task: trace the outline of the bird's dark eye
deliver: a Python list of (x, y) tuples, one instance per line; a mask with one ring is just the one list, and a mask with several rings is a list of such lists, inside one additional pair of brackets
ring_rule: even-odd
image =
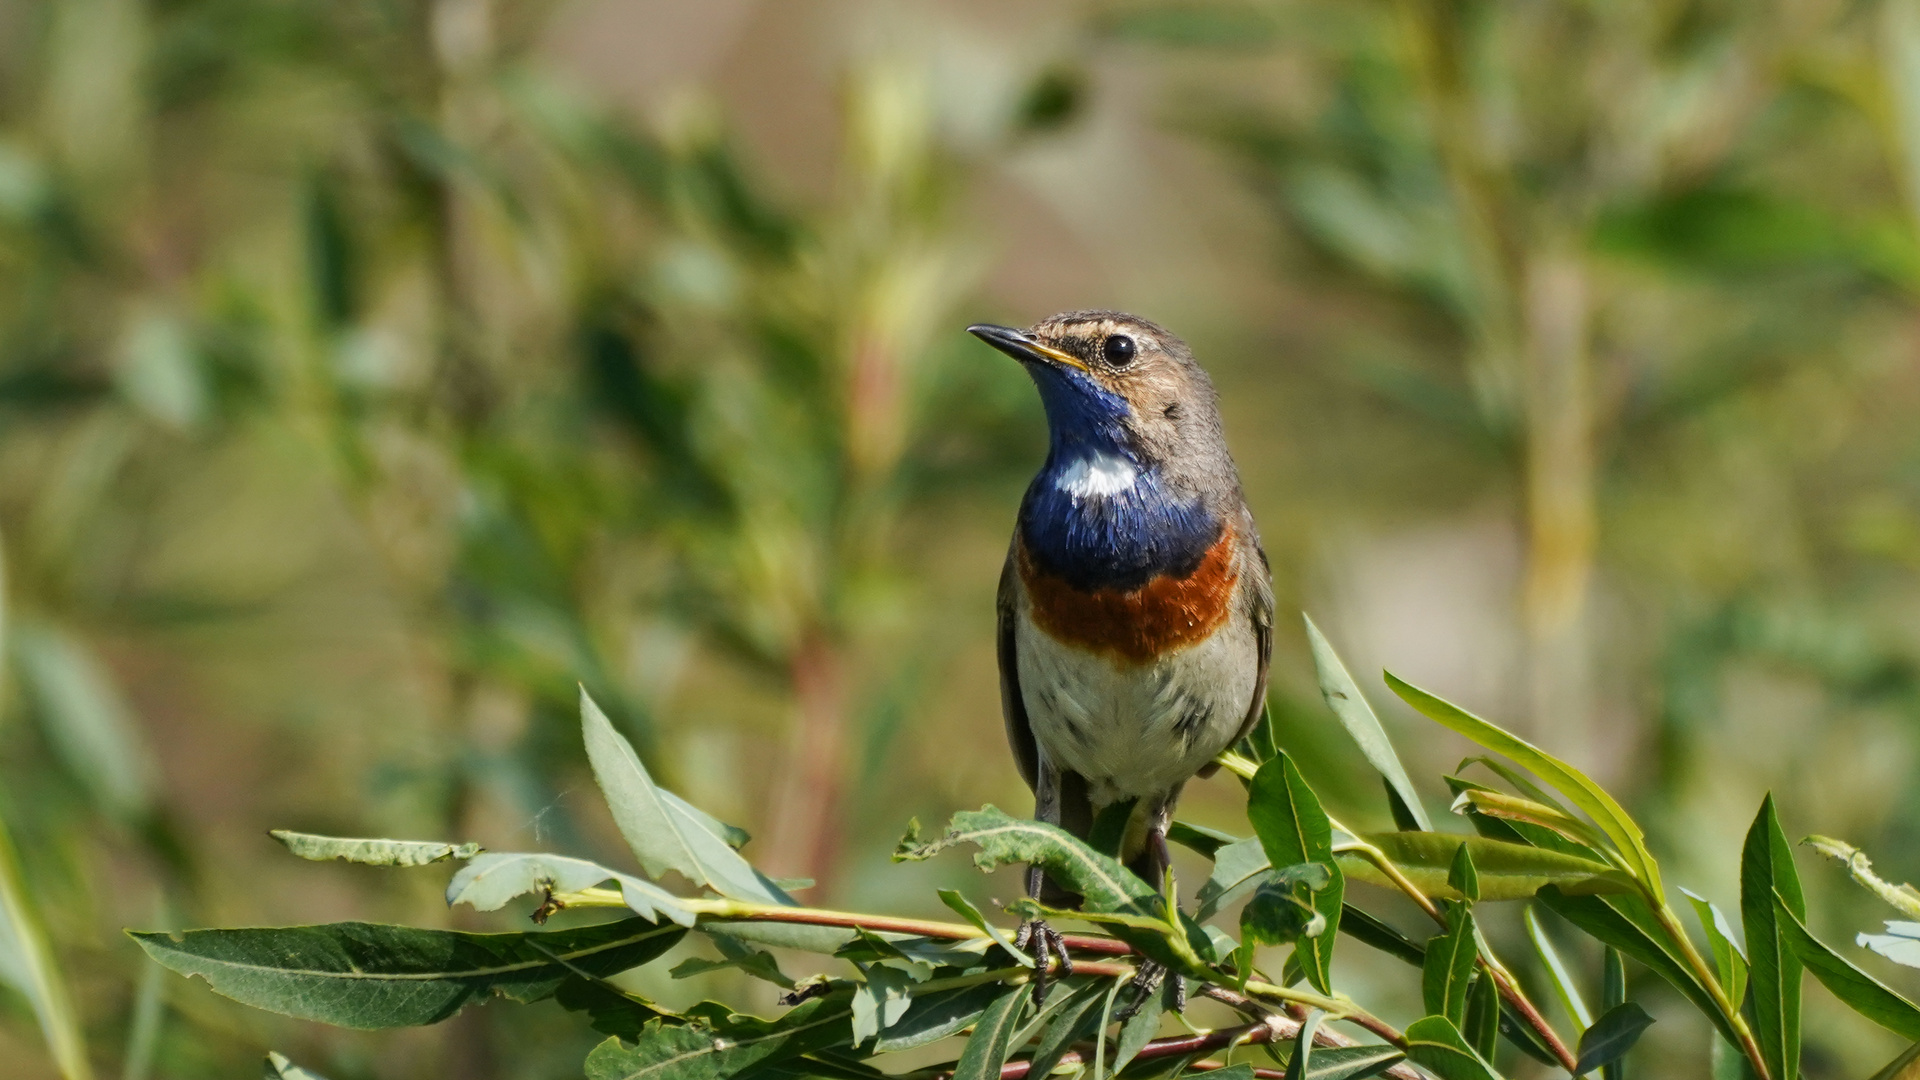
[(1107, 336), (1103, 345), (1103, 354), (1107, 362), (1116, 367), (1128, 366), (1136, 357), (1136, 343), (1132, 337), (1122, 334)]

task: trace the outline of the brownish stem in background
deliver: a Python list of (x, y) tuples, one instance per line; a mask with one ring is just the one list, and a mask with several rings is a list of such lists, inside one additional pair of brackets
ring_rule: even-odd
[(1585, 268), (1572, 251), (1545, 251), (1532, 258), (1525, 279), (1526, 343), (1526, 469), (1527, 561), (1522, 614), (1526, 632), (1529, 702), (1535, 731), (1578, 761), (1592, 760), (1588, 623), (1586, 612), (1596, 533), (1592, 416), (1588, 369), (1589, 300)]
[(789, 663), (790, 682), (798, 713), (785, 756), (780, 763), (768, 812), (768, 841), (761, 857), (780, 876), (813, 877), (818, 899), (832, 895), (832, 876), (839, 849), (846, 769), (846, 695), (844, 659), (836, 645), (818, 630), (806, 634)]

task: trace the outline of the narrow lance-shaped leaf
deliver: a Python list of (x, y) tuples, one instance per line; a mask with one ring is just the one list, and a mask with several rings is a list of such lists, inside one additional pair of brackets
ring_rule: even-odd
[(1045, 1077), (1074, 1044), (1089, 1038), (1097, 1030), (1110, 986), (1106, 980), (1088, 980), (1086, 984), (1072, 989), (1041, 1032), (1031, 1057), (1028, 1076), (1036, 1078)]
[(1731, 926), (1719, 909), (1709, 901), (1686, 889), (1682, 889), (1692, 906), (1707, 938), (1715, 960), (1720, 981), (1730, 1001), (1738, 1005), (1745, 1000), (1748, 965), (1744, 954), (1735, 940)]
[[(1380, 849), (1390, 862), (1429, 897), (1440, 899), (1464, 899), (1448, 880), (1453, 864), (1463, 847), (1471, 854), (1483, 902), (1531, 898), (1544, 885), (1553, 884), (1568, 894), (1621, 893), (1634, 891), (1632, 880), (1616, 869), (1582, 857), (1518, 843), (1480, 837), (1428, 832), (1366, 833), (1357, 838)], [(1336, 851), (1335, 860), (1348, 878), (1397, 891), (1397, 886), (1366, 858), (1353, 850)]]
[(1035, 962), (1026, 952), (1016, 947), (1001, 929), (991, 924), (975, 906), (956, 890), (940, 889), (937, 894), (944, 904), (990, 937), (1012, 959), (1023, 966), (1033, 967)]
[(1612, 1006), (1582, 1035), (1578, 1043), (1576, 1076), (1611, 1065), (1623, 1058), (1654, 1020), (1637, 1003), (1626, 1001)]
[(1477, 957), (1477, 941), (1473, 916), (1465, 904), (1455, 904), (1447, 911), (1448, 929), (1429, 940), (1423, 969), (1422, 988), (1424, 1006), (1428, 1015), (1445, 1017), (1457, 1027), (1463, 1024), (1470, 980)]
[(1784, 895), (1777, 895), (1776, 913), (1780, 933), (1787, 950), (1831, 992), (1861, 1015), (1907, 1039), (1920, 1041), (1920, 1008), (1835, 953), (1806, 930), (1801, 916), (1787, 907)]
[(1324, 1015), (1320, 1010), (1309, 1010), (1296, 1033), (1293, 1050), (1284, 1075), (1284, 1080), (1304, 1080), (1310, 1067), (1314, 1036)]
[(448, 860), (469, 860), (484, 850), (476, 843), (455, 844), (440, 842), (340, 838), (276, 829), (269, 834), (297, 857), (312, 861), (342, 860), (365, 865), (388, 867), (415, 867)]
[(587, 1080), (723, 1080), (846, 1042), (851, 1029), (851, 1004), (848, 995), (837, 994), (801, 1004), (772, 1023), (749, 1017), (731, 1017), (723, 1031), (655, 1019), (644, 1026), (637, 1041), (629, 1042), (613, 1037), (599, 1044), (585, 1059)]
[(632, 919), (589, 927), (532, 934), (476, 934), (354, 922), (302, 927), (196, 930), (180, 934), (132, 933), (150, 957), (180, 974), (204, 977), (216, 992), (256, 1008), (345, 1027), (368, 1029), (431, 1024), (451, 1016), (467, 1003), (493, 994), (524, 1003), (543, 999), (571, 974), (610, 975), (647, 962), (671, 947), (685, 932), (681, 927)]
[(1523, 920), (1526, 931), (1539, 956), (1560, 1001), (1567, 1013), (1582, 1030), (1591, 1026), (1592, 1018), (1572, 972), (1565, 963), (1542, 924), (1534, 907), (1530, 905), (1524, 913)]
[(621, 735), (582, 688), (581, 695), (583, 734), (593, 772), (620, 830), (648, 875), (655, 878), (672, 871), (730, 898), (763, 903), (791, 905), (793, 900), (741, 858), (715, 820), (655, 786), (629, 742)]
[(1398, 796), (1406, 811), (1421, 830), (1432, 831), (1434, 827), (1409, 776), (1398, 757), (1384, 728), (1339, 656), (1309, 616), (1302, 614), (1323, 697), (1368, 761)]
[[(1303, 863), (1333, 863), (1331, 825), (1318, 800), (1287, 754), (1282, 753), (1261, 766), (1249, 786), (1248, 816), (1267, 853), (1270, 865), (1283, 867)], [(1331, 993), (1331, 963), (1344, 896), (1344, 877), (1336, 867), (1327, 886), (1312, 894), (1312, 904), (1325, 920), (1325, 931), (1304, 941), (1294, 950), (1307, 980), (1319, 993)]]
[(1003, 992), (1000, 998), (983, 1014), (970, 1037), (954, 1070), (952, 1080), (996, 1080), (1012, 1049), (1011, 1040), (1020, 1023), (1021, 1014), (1030, 996), (1025, 987), (1014, 987)]
[(23, 995), (36, 1018), (54, 1063), (66, 1080), (88, 1080), (92, 1076), (79, 1016), (75, 1010), (64, 978), (29, 900), (5, 823), (0, 823), (0, 979)]
[(1452, 890), (1461, 896), (1464, 902), (1473, 903), (1481, 899), (1480, 879), (1472, 855), (1471, 847), (1463, 842), (1459, 847), (1450, 865), (1448, 876), (1448, 884)]
[(1644, 883), (1651, 896), (1661, 896), (1661, 884), (1657, 864), (1645, 845), (1643, 832), (1612, 796), (1584, 774), (1558, 758), (1474, 714), (1397, 678), (1389, 672), (1384, 677), (1393, 690), (1419, 712), (1490, 750), (1505, 755), (1544, 780), (1586, 814), (1604, 831), (1623, 857), (1627, 868)]
[(1727, 1017), (1722, 1014), (1709, 991), (1663, 937), (1654, 936), (1659, 930), (1658, 920), (1642, 899), (1636, 896), (1569, 896), (1552, 887), (1543, 888), (1538, 897), (1543, 904), (1587, 934), (1637, 960), (1679, 990), (1717, 1028), (1723, 1037), (1737, 1046), (1740, 1039)]
[(1407, 1040), (1406, 1054), (1413, 1062), (1442, 1080), (1500, 1080), (1499, 1074), (1469, 1044), (1455, 1024), (1441, 1016), (1427, 1016), (1408, 1026), (1404, 1033)]
[(1483, 1059), (1492, 1061), (1497, 1047), (1501, 1014), (1501, 1004), (1496, 985), (1489, 975), (1481, 973), (1473, 977), (1469, 990), (1464, 1019), (1461, 1029), (1463, 1036)]
[[(1310, 1064), (1303, 1075), (1303, 1080), (1358, 1080), (1379, 1075), (1404, 1059), (1406, 1055), (1391, 1045), (1367, 1045), (1335, 1048), (1319, 1047), (1314, 1050)], [(1211, 1080), (1222, 1072), (1207, 1074)]]
[(1798, 1074), (1801, 1039), (1801, 962), (1791, 949), (1777, 913), (1776, 892), (1795, 919), (1805, 919), (1805, 905), (1790, 849), (1779, 823), (1772, 797), (1767, 795), (1747, 835), (1741, 863), (1741, 907), (1749, 960), (1754, 1035), (1773, 1080), (1793, 1080)]

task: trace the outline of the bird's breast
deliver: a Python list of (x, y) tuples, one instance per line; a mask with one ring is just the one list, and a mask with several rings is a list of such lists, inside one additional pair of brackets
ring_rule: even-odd
[(1233, 607), (1238, 579), (1235, 532), (1223, 525), (1214, 540), (1193, 559), (1147, 576), (1143, 583), (1089, 587), (1049, 567), (1031, 551), (1024, 535), (1016, 539), (1017, 565), (1034, 625), (1056, 641), (1132, 664), (1149, 664), (1166, 654), (1207, 640), (1226, 621)]

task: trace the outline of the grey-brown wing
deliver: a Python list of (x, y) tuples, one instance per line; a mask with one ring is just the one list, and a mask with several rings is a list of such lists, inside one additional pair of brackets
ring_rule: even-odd
[[(1248, 614), (1252, 621), (1256, 640), (1256, 682), (1242, 725), (1227, 747), (1232, 748), (1253, 731), (1265, 714), (1273, 640), (1273, 620), (1275, 604), (1270, 565), (1263, 549), (1252, 530), (1250, 515), (1244, 517), (1249, 553), (1258, 564), (1242, 576), (1245, 583)], [(1198, 773), (1204, 778), (1212, 775), (1218, 766), (1211, 762)]]
[(1030, 789), (1038, 790), (1038, 753), (1019, 683), (1016, 640), (1017, 622), (1015, 609), (1017, 581), (1013, 551), (1011, 547), (999, 582), (996, 605), (997, 619), (997, 652), (1004, 723), (1008, 742), (1020, 774)]

